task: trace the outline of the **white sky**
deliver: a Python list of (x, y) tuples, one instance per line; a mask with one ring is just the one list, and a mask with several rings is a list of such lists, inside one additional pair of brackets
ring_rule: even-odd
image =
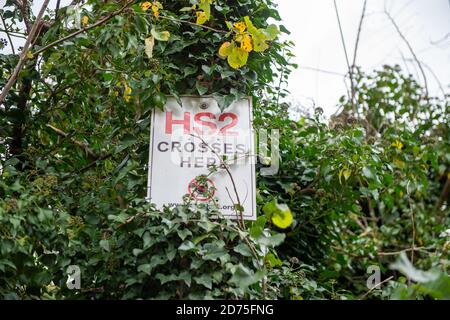
[[(417, 67), (414, 63), (403, 61), (402, 54), (407, 60), (412, 58), (407, 47), (383, 12), (385, 2), (387, 8), (414, 49), (418, 58), (432, 70), (448, 93), (450, 82), (450, 0), (368, 0), (366, 14), (358, 47), (357, 62), (366, 72), (380, 67), (384, 64), (398, 64), (420, 78)], [(328, 116), (337, 111), (336, 104), (340, 96), (346, 93), (343, 76), (312, 70), (317, 69), (344, 74), (348, 72), (337, 21), (333, 0), (276, 0), (284, 24), (291, 32), (289, 38), (295, 42), (296, 63), (301, 67), (290, 76), (289, 85), (293, 100), (306, 106), (311, 106), (313, 100), (316, 106), (322, 107)], [(354, 46), (363, 3), (363, 0), (336, 0), (339, 12), (350, 63), (353, 59)], [(429, 88), (431, 94), (441, 94), (434, 75), (425, 67)], [(42, 0), (35, 0), (33, 8), (36, 15), (39, 10)], [(57, 1), (51, 0), (48, 8), (54, 8)], [(61, 6), (66, 6), (71, 0), (61, 0)], [(5, 0), (0, 0), (0, 8), (4, 6)], [(0, 37), (6, 38), (5, 34), (0, 32)], [(440, 40), (439, 44), (431, 44)]]
[[(400, 64), (404, 70), (406, 67), (401, 55), (408, 59), (413, 57), (384, 13), (384, 4), (411, 45), (419, 59), (432, 69), (448, 94), (449, 90), (450, 78), (450, 0), (368, 0), (364, 22), (360, 38), (356, 64), (361, 66), (365, 72), (380, 67), (384, 64)], [(296, 62), (300, 67), (291, 76), (289, 86), (293, 98), (304, 105), (311, 105), (311, 99), (319, 106), (323, 108), (328, 116), (337, 111), (336, 104), (340, 96), (347, 93), (342, 76), (315, 71), (308, 68), (320, 69), (344, 74), (348, 71), (333, 2), (329, 0), (277, 0), (283, 23), (291, 32), (290, 38), (296, 43)], [(349, 57), (351, 65), (358, 27), (364, 0), (336, 0)], [(442, 94), (433, 75), (425, 68), (430, 94)], [(419, 74), (417, 68), (411, 61), (407, 67), (413, 75)], [(441, 40), (446, 39), (434, 45), (430, 42)]]

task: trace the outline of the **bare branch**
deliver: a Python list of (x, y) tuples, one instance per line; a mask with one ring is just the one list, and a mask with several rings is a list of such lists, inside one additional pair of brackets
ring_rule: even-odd
[(48, 5), (50, 0), (44, 0), (44, 2), (29, 33), (20, 56), (19, 61), (16, 66), (12, 74), (8, 80), (0, 95), (0, 104), (5, 100), (6, 96), (14, 84), (27, 59), (27, 55), (30, 45), (34, 39), (41, 24), (40, 22), (45, 11)]
[(372, 287), (372, 288), (359, 298), (359, 300), (362, 300), (363, 299), (375, 289), (382, 285), (383, 284), (391, 280), (392, 278), (393, 280), (393, 276), (391, 276), (386, 279), (378, 283)]
[(11, 38), (10, 33), (8, 30), (6, 23), (3, 17), (3, 14), (0, 14), (1, 19), (5, 29), (4, 29), (9, 41), (9, 42), (11, 46), (12, 52), (15, 56), (15, 50), (14, 45)]
[(342, 43), (346, 60), (349, 75), (350, 79), (351, 89), (351, 94), (349, 97), (351, 101), (352, 109), (353, 113), (356, 113), (356, 109), (354, 101), (354, 92), (355, 92), (354, 88), (353, 73), (352, 68), (350, 65), (346, 47), (345, 42), (344, 36), (341, 24), (338, 10), (336, 2), (336, 0), (333, 0), (335, 10), (336, 14)]
[(365, 0), (363, 6), (361, 15), (358, 29), (357, 34), (354, 50), (352, 66), (352, 68), (354, 68), (356, 64), (357, 51), (359, 43), (360, 36), (362, 28), (363, 22), (365, 16), (367, 0)]
[[(243, 229), (245, 226), (243, 218), (242, 207), (243, 209), (240, 199), (234, 179), (232, 174), (229, 168), (228, 164), (226, 164), (217, 152), (205, 141), (202, 137), (191, 134), (191, 136), (192, 136), (199, 139), (210, 149), (213, 154), (217, 157), (221, 164), (221, 167), (225, 169), (231, 181), (236, 197), (238, 207), (237, 209), (235, 204), (234, 208), (237, 214), (239, 212), (238, 217), (240, 220), (240, 224)], [(227, 194), (231, 197), (229, 193)]]
[(46, 126), (51, 129), (56, 133), (61, 136), (65, 138), (69, 138), (72, 143), (84, 149), (88, 155), (95, 159), (99, 159), (100, 157), (91, 149), (90, 149), (88, 145), (84, 143), (73, 138), (70, 138), (68, 134), (60, 129), (53, 126), (54, 125), (47, 124)]
[(393, 18), (389, 13), (385, 7), (384, 12), (392, 24), (403, 41), (404, 41), (412, 55), (418, 66), (422, 75), (424, 82), (424, 84), (426, 95), (427, 98), (429, 95), (427, 80), (424, 70), (421, 63), (415, 53), (412, 47), (409, 42), (403, 34), (397, 24)]

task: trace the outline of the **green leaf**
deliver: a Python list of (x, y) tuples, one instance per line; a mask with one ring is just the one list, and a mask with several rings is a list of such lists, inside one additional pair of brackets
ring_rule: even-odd
[(283, 242), (285, 238), (285, 234), (281, 233), (277, 233), (277, 234), (270, 236), (261, 235), (257, 240), (260, 244), (270, 247), (274, 247), (279, 245)]
[(280, 32), (278, 28), (275, 24), (270, 24), (264, 31), (265, 35), (267, 36), (268, 40), (273, 40), (277, 37)]
[(168, 41), (170, 37), (170, 32), (168, 31), (156, 31), (156, 29), (154, 28), (151, 29), (151, 34), (154, 38), (155, 39), (161, 41)]
[(203, 95), (208, 91), (208, 87), (207, 87), (203, 85), (198, 81), (196, 81), (196, 88), (199, 94), (199, 95)]
[(229, 279), (230, 283), (234, 284), (240, 287), (241, 288), (247, 288), (247, 287), (260, 281), (264, 277), (264, 273), (262, 270), (258, 270), (256, 273), (254, 272), (250, 269), (241, 264), (239, 264), (230, 280)]
[(202, 275), (198, 277), (194, 277), (194, 281), (197, 283), (202, 285), (209, 289), (212, 289), (212, 277), (208, 274), (202, 274)]
[(151, 275), (152, 266), (149, 264), (142, 264), (138, 266), (137, 271), (139, 272), (143, 272), (147, 274), (147, 275)]
[(105, 251), (109, 252), (110, 250), (110, 245), (109, 240), (103, 239), (105, 240), (101, 240), (99, 243), (100, 247), (104, 249)]

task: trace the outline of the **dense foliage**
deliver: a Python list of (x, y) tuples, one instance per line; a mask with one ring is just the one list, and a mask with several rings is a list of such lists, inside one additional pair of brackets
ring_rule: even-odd
[[(271, 0), (213, 1), (108, 2), (92, 0), (82, 7), (81, 22), (85, 29), (111, 15), (105, 22), (57, 44), (47, 46), (77, 30), (66, 25), (67, 8), (49, 11), (29, 53), (27, 63), (0, 109), (0, 296), (4, 298), (228, 298), (342, 299), (371, 298), (450, 298), (449, 260), (450, 239), (449, 194), (450, 142), (448, 101), (427, 96), (419, 84), (396, 67), (386, 66), (370, 75), (358, 71), (354, 102), (341, 98), (342, 112), (326, 123), (317, 108), (313, 116), (294, 121), (288, 115), (288, 105), (280, 102), (286, 93), (282, 88), (293, 66), (289, 61), (291, 43), (274, 36), (280, 31), (287, 33)], [(280, 129), (281, 170), (274, 176), (257, 176), (258, 220), (241, 229), (235, 221), (212, 218), (205, 208), (190, 204), (161, 212), (145, 201), (150, 111), (164, 105), (167, 93), (176, 97), (185, 94), (213, 94), (222, 107), (243, 96), (253, 97), (255, 128)], [(19, 32), (24, 15), (8, 0), (2, 14), (12, 31)], [(3, 88), (18, 60), (17, 54), (0, 54), (1, 75), (0, 84)], [(69, 290), (66, 285), (68, 265), (78, 265), (82, 272), (82, 290)], [(277, 204), (286, 205), (293, 221), (284, 230), (277, 227), (273, 217)], [(371, 291), (366, 285), (370, 266), (380, 267), (382, 279), (393, 278)], [(276, 32), (269, 18), (279, 25)]]

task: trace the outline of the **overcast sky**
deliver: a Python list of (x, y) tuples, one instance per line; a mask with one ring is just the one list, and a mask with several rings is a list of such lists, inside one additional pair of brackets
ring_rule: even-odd
[[(435, 74), (448, 94), (449, 90), (450, 78), (450, 0), (368, 0), (364, 22), (360, 38), (356, 63), (368, 72), (385, 64), (399, 64), (414, 75), (418, 73), (417, 67), (410, 61), (406, 67), (402, 58), (411, 59), (412, 55), (384, 13), (384, 4), (413, 48), (419, 60), (423, 61)], [(303, 104), (311, 105), (311, 99), (329, 115), (336, 111), (336, 104), (340, 96), (346, 93), (343, 76), (312, 70), (317, 69), (343, 74), (348, 72), (333, 0), (277, 0), (283, 23), (291, 32), (290, 38), (296, 43), (296, 61), (301, 67), (291, 75), (289, 86), (292, 95)], [(350, 62), (353, 58), (353, 51), (364, 0), (336, 0)], [(430, 93), (442, 95), (436, 80), (429, 70), (425, 67)]]
[[(445, 91), (449, 93), (450, 75), (450, 0), (368, 0), (365, 20), (362, 28), (356, 63), (368, 72), (385, 64), (399, 64), (414, 75), (418, 75), (417, 66), (405, 60), (412, 58), (411, 53), (383, 12), (385, 5), (412, 46), (418, 57), (424, 63), (431, 94), (441, 94), (435, 77), (439, 79)], [(291, 32), (289, 38), (295, 42), (296, 63), (301, 67), (293, 73), (289, 81), (289, 86), (293, 99), (306, 106), (314, 104), (323, 108), (328, 116), (336, 111), (336, 104), (340, 96), (347, 93), (342, 76), (348, 71), (334, 7), (333, 0), (276, 0), (284, 24)], [(352, 61), (355, 41), (364, 0), (336, 0), (350, 61)], [(42, 0), (35, 0), (33, 8), (36, 14), (39, 10)], [(54, 8), (57, 1), (51, 0), (48, 8)], [(61, 6), (67, 5), (71, 0), (61, 0)], [(5, 0), (0, 0), (0, 7), (4, 6)], [(4, 34), (0, 32), (0, 37), (6, 38)], [(429, 69), (433, 70), (434, 76)]]

